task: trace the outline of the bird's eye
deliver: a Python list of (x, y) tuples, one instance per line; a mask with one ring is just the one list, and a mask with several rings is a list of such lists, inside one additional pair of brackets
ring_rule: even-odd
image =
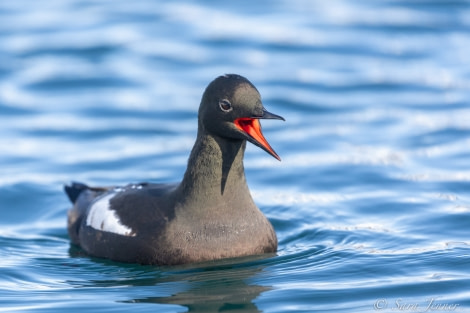
[(224, 99), (224, 100), (219, 101), (219, 106), (221, 110), (225, 112), (229, 112), (233, 109), (231, 104), (228, 100)]

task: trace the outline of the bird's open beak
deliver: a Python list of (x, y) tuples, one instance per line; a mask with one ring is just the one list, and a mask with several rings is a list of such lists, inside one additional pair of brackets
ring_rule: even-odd
[(247, 135), (247, 139), (251, 142), (264, 150), (280, 161), (281, 159), (277, 154), (272, 148), (264, 137), (262, 133), (261, 126), (259, 119), (276, 119), (286, 121), (283, 117), (269, 112), (263, 109), (263, 114), (259, 116), (254, 116), (246, 118), (239, 118), (234, 121), (236, 127)]

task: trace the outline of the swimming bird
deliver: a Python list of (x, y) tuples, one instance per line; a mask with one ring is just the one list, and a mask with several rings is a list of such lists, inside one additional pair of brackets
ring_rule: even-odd
[(246, 182), (243, 160), (247, 140), (279, 160), (279, 157), (266, 140), (261, 130), (260, 119), (285, 119), (267, 111), (263, 106), (259, 92), (253, 84), (244, 77), (234, 74), (219, 76), (209, 84), (203, 94), (199, 107), (197, 137), (189, 157), (186, 171), (181, 182), (176, 184), (137, 183), (119, 187), (90, 187), (84, 184), (75, 182), (65, 186), (65, 191), (74, 206), (68, 211), (68, 232), (72, 243), (79, 246), (89, 255), (123, 262), (164, 265), (174, 265), (277, 252), (277, 237), (271, 224), (255, 204)]

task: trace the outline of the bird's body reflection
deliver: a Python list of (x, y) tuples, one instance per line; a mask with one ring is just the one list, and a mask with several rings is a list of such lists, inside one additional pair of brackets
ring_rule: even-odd
[[(184, 290), (168, 296), (153, 296), (134, 299), (128, 302), (141, 303), (172, 304), (184, 306), (188, 309), (188, 312), (221, 312), (226, 311), (261, 312), (253, 301), (263, 293), (271, 289), (271, 287), (258, 285), (250, 282), (255, 276), (263, 271), (264, 266), (259, 262), (260, 258), (267, 258), (258, 256), (243, 258), (249, 262), (240, 263), (240, 258), (200, 264), (200, 267), (189, 267), (186, 269), (183, 267), (179, 267), (161, 282), (166, 284), (170, 279), (174, 282), (176, 277), (178, 282), (185, 282)], [(158, 281), (155, 286), (159, 285)]]
[[(96, 274), (98, 271), (102, 276), (98, 279), (84, 281), (68, 282), (78, 287), (93, 287), (120, 288), (124, 287), (133, 293), (122, 293), (126, 298), (117, 302), (156, 304), (155, 308), (158, 312), (158, 304), (179, 305), (186, 308), (188, 312), (222, 312), (226, 311), (237, 312), (261, 312), (254, 300), (264, 292), (273, 289), (269, 286), (256, 283), (257, 278), (263, 274), (272, 254), (261, 255), (214, 261), (189, 265), (161, 267), (136, 265), (132, 264), (119, 263), (103, 259), (93, 258), (93, 263), (86, 268)], [(79, 248), (75, 247), (68, 252), (74, 257), (89, 258)], [(134, 288), (126, 288), (130, 286)]]

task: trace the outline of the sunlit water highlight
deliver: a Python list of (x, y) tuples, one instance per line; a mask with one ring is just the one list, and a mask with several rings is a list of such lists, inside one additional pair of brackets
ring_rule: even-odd
[[(43, 1), (5, 0), (0, 6), (0, 312), (95, 312), (206, 312), (230, 310), (241, 312), (463, 312), (470, 311), (470, 67), (470, 4), (466, 1), (240, 1), (229, 3), (210, 1)], [(146, 181), (171, 182), (180, 180), (195, 137), (197, 108), (206, 83), (223, 73), (237, 73), (247, 77), (260, 89), (266, 108), (285, 117), (287, 122), (264, 121), (262, 130), (282, 159), (281, 164), (253, 145), (248, 147), (245, 160), (247, 177), (254, 199), (276, 228), (280, 244), (278, 254), (176, 267), (140, 266), (90, 258), (69, 244), (65, 224), (68, 201), (60, 188), (71, 179), (99, 185)]]

